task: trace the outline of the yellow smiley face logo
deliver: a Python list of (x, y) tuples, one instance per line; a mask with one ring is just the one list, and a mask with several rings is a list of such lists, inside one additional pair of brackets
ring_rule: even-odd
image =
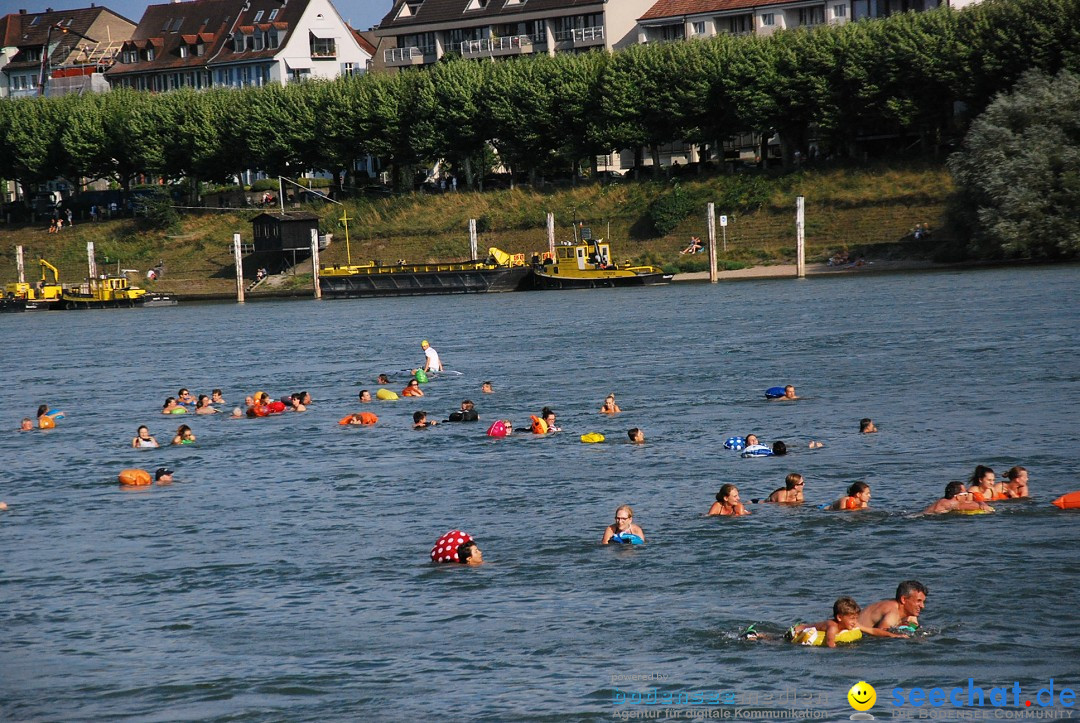
[(860, 681), (851, 687), (847, 696), (849, 703), (854, 710), (861, 711), (867, 711), (876, 703), (876, 691), (871, 685), (864, 681)]

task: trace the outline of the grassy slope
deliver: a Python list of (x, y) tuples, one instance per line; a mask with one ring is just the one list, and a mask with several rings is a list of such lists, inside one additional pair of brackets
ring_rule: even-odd
[[(666, 183), (630, 182), (541, 191), (523, 189), (440, 195), (413, 194), (350, 204), (350, 245), (353, 263), (376, 259), (387, 263), (402, 258), (414, 261), (464, 257), (468, 254), (467, 219), (481, 219), (480, 250), (494, 245), (513, 253), (546, 249), (545, 213), (555, 213), (557, 242), (571, 238), (573, 218), (581, 218), (600, 236), (610, 236), (617, 257), (666, 264), (689, 260), (678, 255), (692, 233), (705, 238), (704, 202), (719, 197), (730, 176), (686, 176), (679, 181), (684, 192), (701, 201), (703, 211), (684, 221), (669, 236), (650, 238), (642, 219), (650, 201), (669, 187)], [(761, 209), (744, 214), (717, 207), (717, 214), (729, 214), (728, 251), (719, 258), (733, 266), (792, 261), (795, 247), (794, 210), (796, 195), (806, 196), (807, 260), (823, 260), (842, 247), (870, 258), (924, 257), (930, 253), (925, 244), (914, 244), (907, 234), (916, 223), (929, 223), (935, 230), (941, 227), (945, 201), (952, 188), (948, 172), (941, 166), (809, 170), (770, 178), (770, 199)], [(29, 277), (36, 278), (38, 255), (60, 267), (62, 281), (76, 281), (85, 277), (86, 241), (95, 240), (99, 266), (106, 259), (143, 272), (163, 258), (168, 273), (152, 289), (188, 294), (234, 294), (231, 235), (238, 231), (250, 242), (252, 211), (188, 215), (175, 233), (140, 232), (130, 220), (77, 224), (57, 235), (46, 234), (42, 223), (36, 227), (0, 228), (0, 281), (15, 280), (14, 245), (25, 245)], [(335, 243), (323, 255), (323, 264), (344, 263), (346, 256), (340, 206), (313, 208), (323, 217), (322, 228), (335, 232)]]

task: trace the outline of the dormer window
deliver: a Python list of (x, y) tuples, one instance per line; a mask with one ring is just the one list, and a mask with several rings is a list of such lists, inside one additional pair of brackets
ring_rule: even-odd
[(279, 38), (277, 29), (271, 29), (267, 34), (267, 48), (272, 49), (279, 47)]
[(35, 26), (39, 23), (40, 19), (40, 16), (36, 16), (35, 15), (29, 24), (31, 26)]
[(465, 9), (466, 12), (471, 11), (480, 10), (485, 9), (488, 3), (488, 0), (470, 0), (468, 4)]
[(136, 63), (138, 60), (138, 51), (135, 49), (125, 49), (122, 54), (122, 62), (127, 64)]
[(253, 22), (257, 23), (261, 21), (264, 14), (264, 10), (259, 10), (254, 17)]
[(245, 51), (246, 47), (247, 36), (242, 33), (237, 33), (233, 40), (233, 50), (238, 53)]
[(35, 48), (26, 48), (21, 51), (20, 56), (20, 61), (25, 62), (40, 62), (42, 57), (42, 52), (40, 47)]
[(187, 58), (189, 54), (189, 47), (185, 44), (178, 45), (179, 58)]
[(269, 21), (273, 21), (277, 17), (279, 10), (277, 9), (272, 9), (269, 15), (268, 20)]

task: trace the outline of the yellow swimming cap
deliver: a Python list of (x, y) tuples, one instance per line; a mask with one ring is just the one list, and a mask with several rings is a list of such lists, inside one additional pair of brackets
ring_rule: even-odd
[(429, 346), (429, 342), (426, 340), (422, 340), (421, 342), (421, 346)]

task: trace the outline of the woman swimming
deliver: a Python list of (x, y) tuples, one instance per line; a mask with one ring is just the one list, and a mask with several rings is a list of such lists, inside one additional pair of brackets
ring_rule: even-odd
[(424, 392), (420, 389), (418, 381), (416, 379), (412, 379), (402, 391), (401, 395), (405, 397), (420, 397), (424, 396)]
[(633, 511), (629, 506), (623, 505), (617, 508), (615, 515), (615, 523), (606, 527), (601, 542), (606, 545), (611, 543), (638, 544), (644, 543), (645, 537), (641, 528), (633, 523)]
[(716, 496), (716, 500), (712, 505), (708, 513), (711, 516), (738, 516), (749, 515), (750, 513), (740, 501), (739, 492), (736, 486), (732, 484), (724, 484), (720, 489)]
[(868, 508), (868, 504), (871, 497), (870, 489), (869, 485), (862, 481), (858, 481), (849, 486), (847, 496), (836, 501), (829, 509), (836, 510), (855, 510)]
[(610, 393), (605, 399), (599, 412), (606, 414), (613, 414), (622, 412), (616, 402), (614, 393)]
[(212, 406), (210, 398), (206, 395), (199, 395), (195, 412), (197, 414), (216, 414), (219, 410)]
[(995, 483), (996, 475), (993, 469), (983, 465), (978, 465), (967, 482), (967, 492), (974, 501), (981, 502), (987, 502), (995, 500)]
[(144, 425), (137, 428), (137, 436), (133, 438), (131, 446), (134, 448), (157, 448), (159, 445), (156, 439), (150, 434), (147, 426)]
[(172, 441), (172, 445), (185, 445), (194, 443), (197, 439), (188, 425), (180, 425)]
[(1028, 471), (1023, 466), (1013, 466), (1005, 475), (1007, 481), (995, 485), (995, 499), (1006, 499), (1025, 498), (1029, 497), (1028, 480)]
[(177, 403), (177, 399), (174, 397), (168, 397), (163, 405), (161, 413), (166, 414), (181, 413), (174, 410), (179, 410), (186, 412), (186, 409)]

